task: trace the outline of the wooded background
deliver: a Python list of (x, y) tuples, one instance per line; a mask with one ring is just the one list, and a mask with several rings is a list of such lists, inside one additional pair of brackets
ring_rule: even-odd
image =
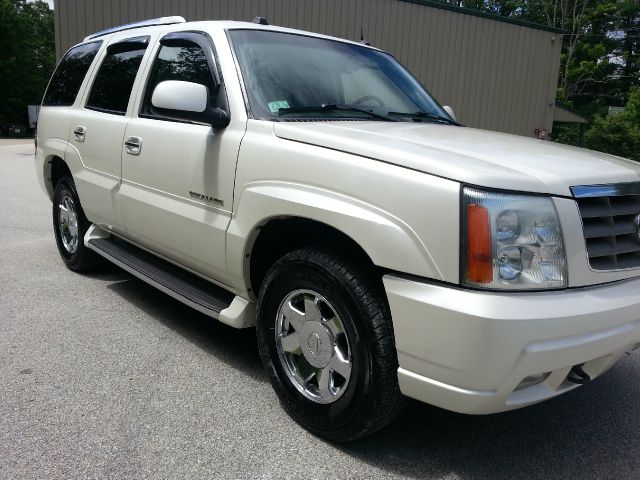
[[(540, 24), (564, 30), (560, 72), (557, 87), (557, 102), (593, 119), (586, 133), (585, 147), (640, 160), (640, 0), (438, 0), (443, 3)], [(39, 104), (46, 85), (55, 65), (54, 17), (49, 5), (45, 1), (0, 0), (0, 94), (0, 127), (13, 123), (26, 126), (26, 104)], [(552, 139), (563, 143), (576, 144), (578, 139), (578, 126), (555, 124)], [(610, 114), (610, 107), (624, 107), (622, 112)]]

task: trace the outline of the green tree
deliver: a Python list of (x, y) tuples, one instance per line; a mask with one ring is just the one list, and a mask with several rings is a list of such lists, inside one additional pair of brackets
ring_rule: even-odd
[(628, 102), (623, 112), (602, 117), (598, 117), (586, 134), (585, 139), (586, 146), (589, 148), (640, 161), (640, 88), (633, 88), (630, 93)]
[(0, 24), (2, 28), (0, 35), (0, 124), (11, 123), (27, 124), (27, 105), (40, 103), (49, 78), (55, 66), (55, 41), (53, 13), (45, 1), (28, 2), (24, 0), (0, 0)]

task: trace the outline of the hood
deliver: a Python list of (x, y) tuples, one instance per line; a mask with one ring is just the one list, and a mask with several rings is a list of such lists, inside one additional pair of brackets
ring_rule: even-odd
[(358, 155), (469, 184), (501, 189), (571, 196), (570, 186), (640, 181), (640, 163), (580, 148), (519, 136), (470, 128), (427, 123), (338, 121), (334, 122), (282, 122), (274, 124), (274, 135), (284, 139), (315, 145)]

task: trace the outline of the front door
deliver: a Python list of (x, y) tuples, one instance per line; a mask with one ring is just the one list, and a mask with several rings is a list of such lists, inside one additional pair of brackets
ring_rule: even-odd
[(199, 83), (208, 87), (210, 104), (227, 109), (224, 87), (219, 82), (212, 41), (206, 34), (186, 32), (170, 34), (161, 39), (155, 59), (151, 66), (146, 86), (137, 109), (138, 113), (127, 126), (125, 136), (125, 149), (122, 162), (122, 184), (119, 196), (127, 235), (138, 244), (206, 276), (222, 279), (226, 270), (225, 233), (231, 218), (235, 167), (242, 132), (233, 129), (215, 130), (210, 126), (183, 122), (165, 116), (152, 107), (151, 98), (155, 86), (162, 81), (175, 80)]

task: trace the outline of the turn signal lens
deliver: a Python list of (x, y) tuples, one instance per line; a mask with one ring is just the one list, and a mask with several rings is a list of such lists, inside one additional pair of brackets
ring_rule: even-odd
[(472, 204), (467, 206), (467, 280), (476, 283), (491, 283), (493, 279), (493, 262), (491, 232), (490, 218), (488, 209), (478, 205)]

